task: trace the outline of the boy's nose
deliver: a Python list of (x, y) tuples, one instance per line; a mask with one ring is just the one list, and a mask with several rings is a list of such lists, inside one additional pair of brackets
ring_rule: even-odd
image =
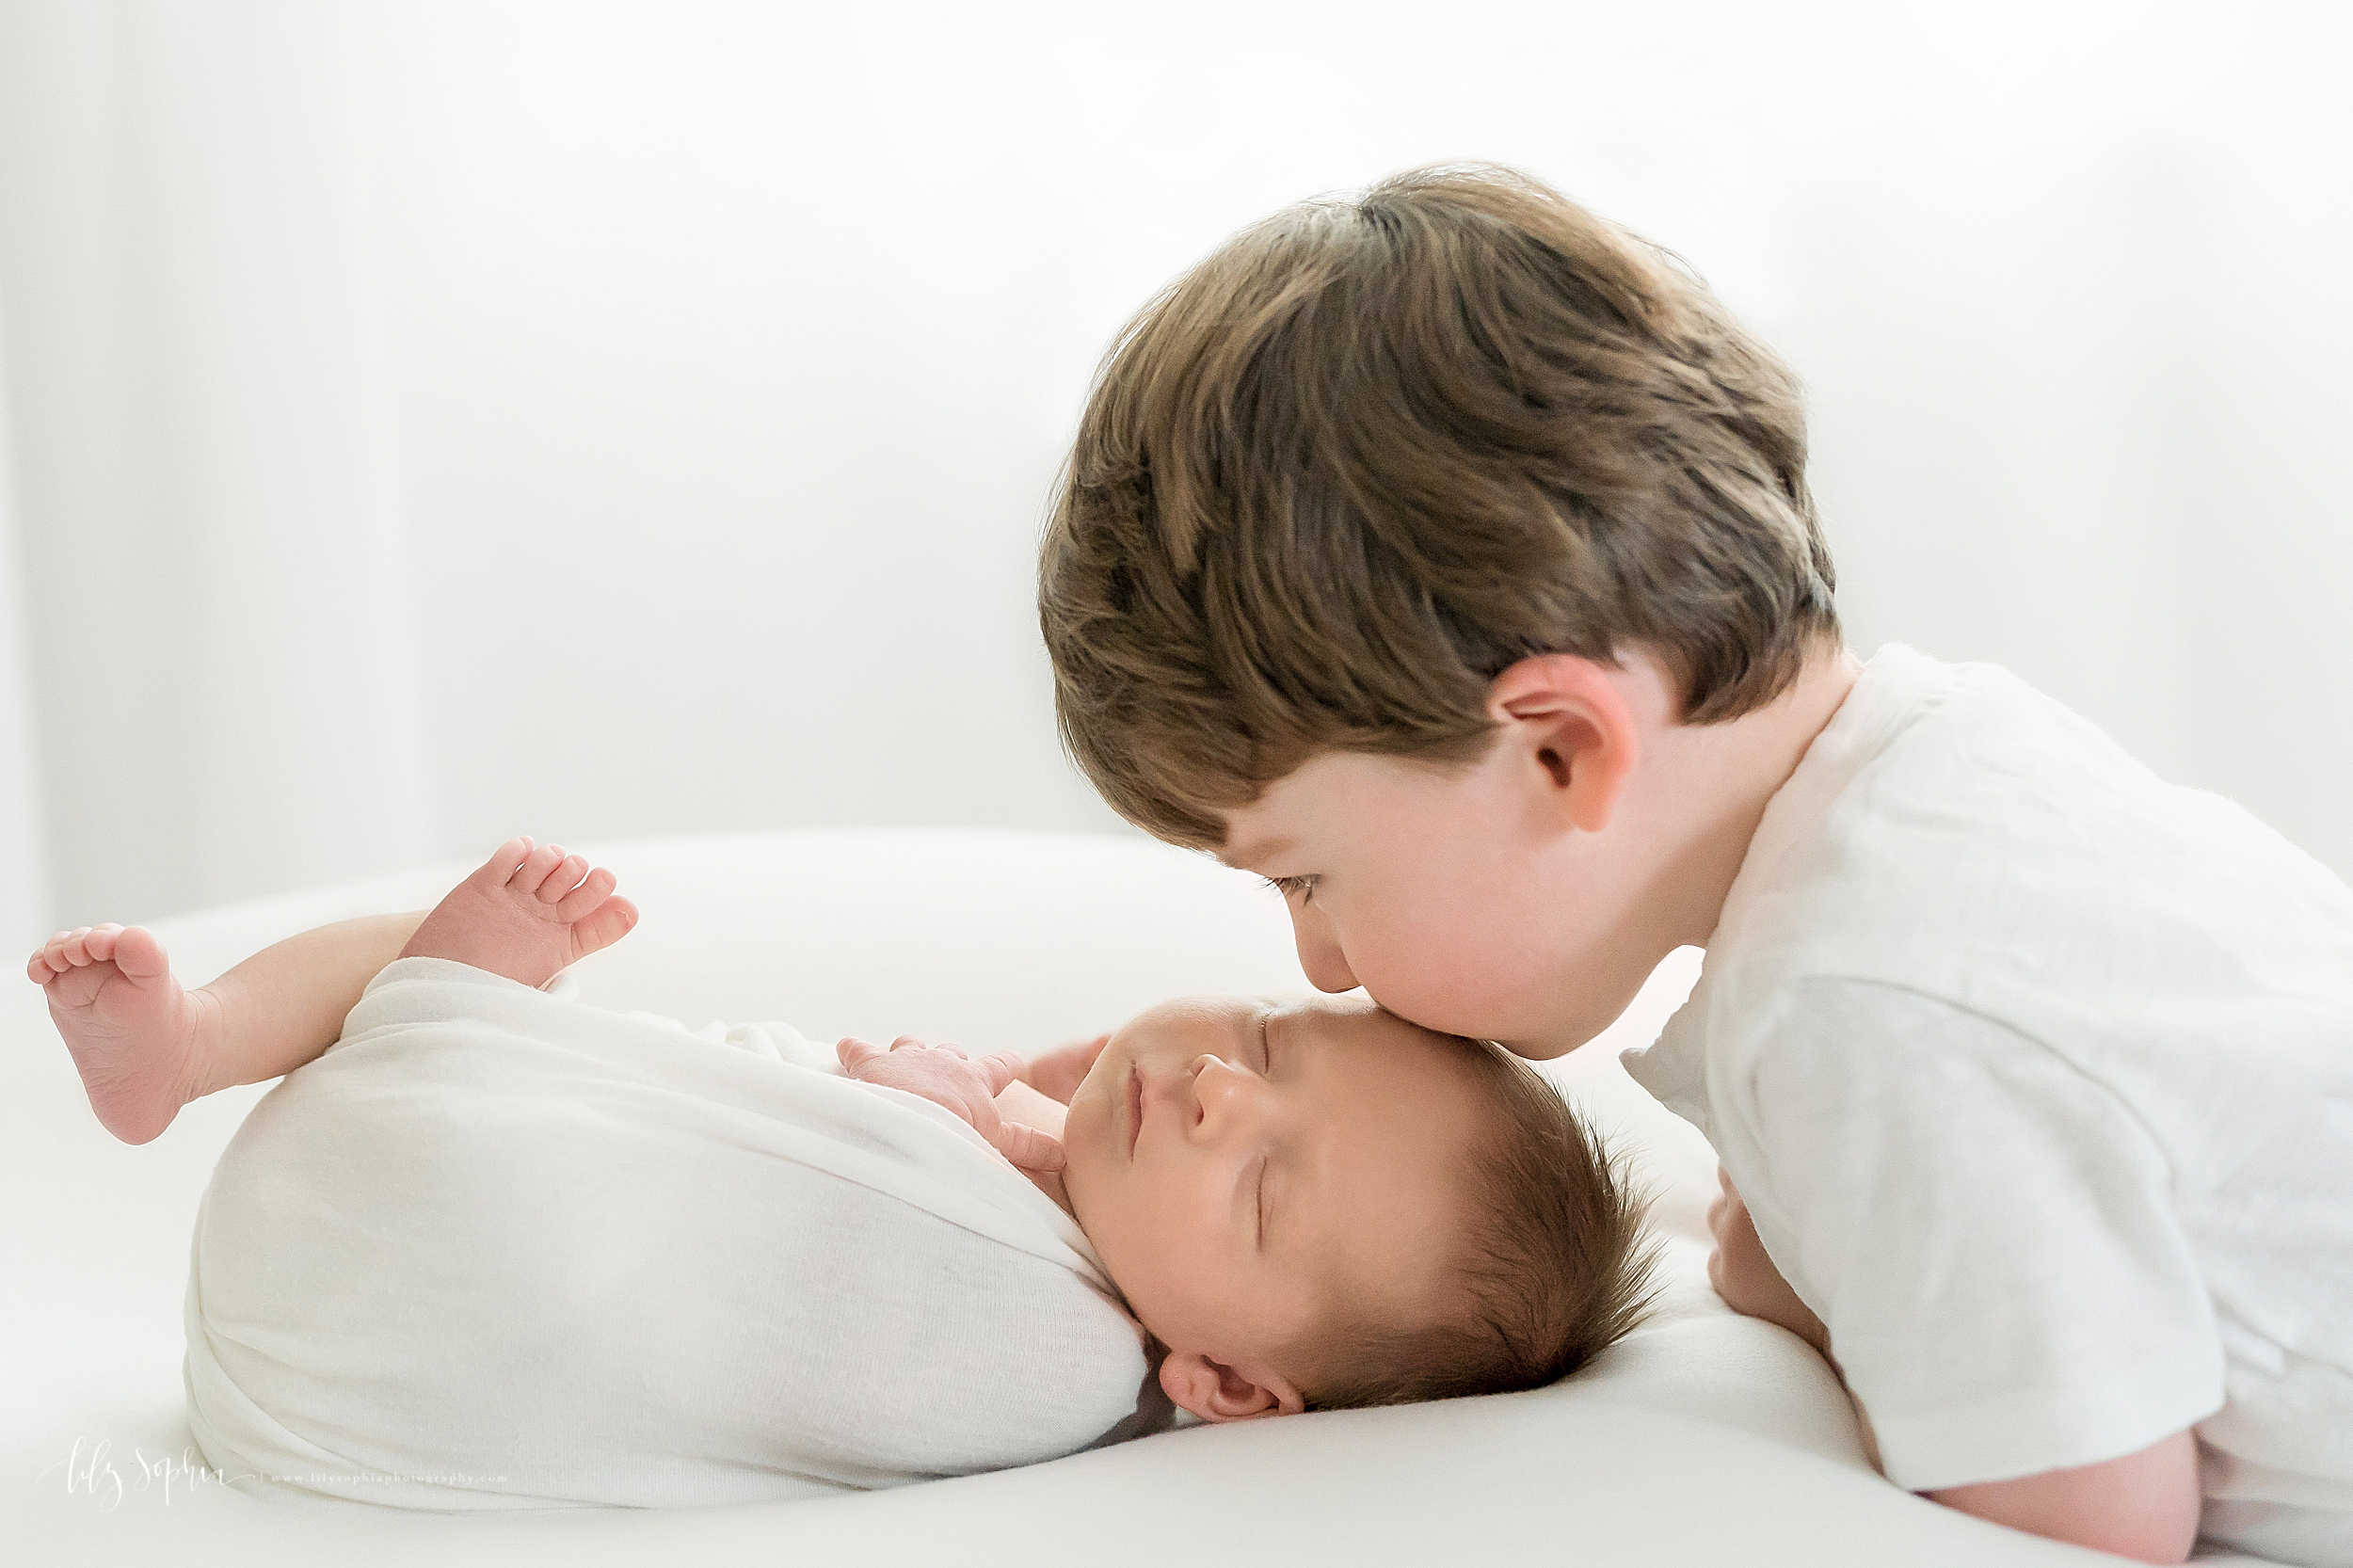
[(1310, 906), (1293, 900), (1291, 911), (1296, 948), (1303, 973), (1317, 989), (1330, 994), (1354, 989), (1359, 984), (1327, 920)]

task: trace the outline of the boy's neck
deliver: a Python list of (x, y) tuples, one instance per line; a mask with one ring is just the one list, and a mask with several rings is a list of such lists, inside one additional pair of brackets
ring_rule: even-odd
[(1678, 719), (1680, 682), (1663, 660), (1644, 648), (1621, 648), (1611, 670), (1639, 728), (1641, 745), (1606, 831), (1561, 837), (1567, 853), (1551, 864), (1561, 906), (1575, 910), (1580, 936), (1568, 945), (1561, 969), (1569, 978), (1552, 997), (1543, 1032), (1507, 1042), (1522, 1055), (1543, 1057), (1576, 1048), (1595, 1037), (1624, 1012), (1662, 961), (1680, 946), (1708, 946), (1765, 810), (1848, 696), (1862, 669), (1861, 662), (1838, 645), (1811, 658), (1792, 685), (1766, 708), (1714, 725), (1689, 725)]
[(1645, 761), (1669, 844), (1655, 883), (1673, 915), (1672, 946), (1707, 945), (1766, 809), (1849, 694), (1864, 666), (1842, 644), (1810, 659), (1796, 682), (1767, 707), (1717, 725), (1674, 727), (1658, 735), (1656, 751)]

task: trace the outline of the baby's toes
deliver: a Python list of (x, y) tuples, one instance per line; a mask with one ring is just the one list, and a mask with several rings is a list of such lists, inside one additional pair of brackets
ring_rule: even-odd
[(616, 895), (608, 898), (589, 914), (569, 926), (574, 958), (584, 957), (616, 942), (636, 924), (639, 918), (638, 909), (629, 899)]
[(504, 887), (532, 853), (535, 846), (531, 837), (518, 835), (502, 843), (483, 867), (483, 874), (491, 887)]
[(584, 879), (562, 896), (554, 913), (558, 919), (568, 923), (582, 919), (597, 908), (617, 887), (616, 874), (602, 866), (588, 871)]
[(563, 899), (580, 886), (589, 868), (584, 856), (574, 854), (566, 856), (541, 885), (536, 895), (541, 902), (552, 904)]
[(520, 896), (535, 896), (550, 874), (565, 857), (565, 853), (559, 845), (546, 844), (535, 848), (523, 861), (504, 885), (507, 890)]
[(120, 928), (112, 939), (112, 956), (120, 972), (135, 980), (143, 980), (168, 972), (169, 966), (162, 942), (144, 927), (134, 926), (127, 928)]

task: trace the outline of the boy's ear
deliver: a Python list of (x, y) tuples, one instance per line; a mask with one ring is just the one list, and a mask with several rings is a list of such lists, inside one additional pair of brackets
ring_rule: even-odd
[(1254, 1382), (1227, 1366), (1197, 1352), (1170, 1352), (1163, 1359), (1160, 1372), (1160, 1386), (1175, 1403), (1206, 1421), (1220, 1422), (1301, 1413), (1306, 1406), (1296, 1387), (1277, 1376), (1263, 1384)]
[(1513, 664), (1492, 682), (1488, 697), (1488, 717), (1505, 728), (1500, 744), (1515, 748), (1532, 768), (1540, 769), (1568, 824), (1583, 831), (1599, 832), (1611, 821), (1641, 749), (1641, 735), (1632, 709), (1609, 667), (1570, 654), (1535, 655)]

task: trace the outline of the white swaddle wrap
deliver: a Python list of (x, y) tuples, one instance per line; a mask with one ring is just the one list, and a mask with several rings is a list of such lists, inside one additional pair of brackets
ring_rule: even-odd
[(1035, 1462), (1163, 1425), (1140, 1329), (1122, 1308), (1082, 1232), (960, 1118), (914, 1096), (846, 1080), (783, 1025), (685, 1027), (649, 1014), (616, 1014), (551, 994), (445, 959), (407, 958), (382, 970), (349, 1015), (340, 1042), (261, 1100), (220, 1159), (198, 1215), (186, 1303), (188, 1419), (208, 1462), (252, 1492), (295, 1491), (434, 1510), (724, 1504), (868, 1488)]

